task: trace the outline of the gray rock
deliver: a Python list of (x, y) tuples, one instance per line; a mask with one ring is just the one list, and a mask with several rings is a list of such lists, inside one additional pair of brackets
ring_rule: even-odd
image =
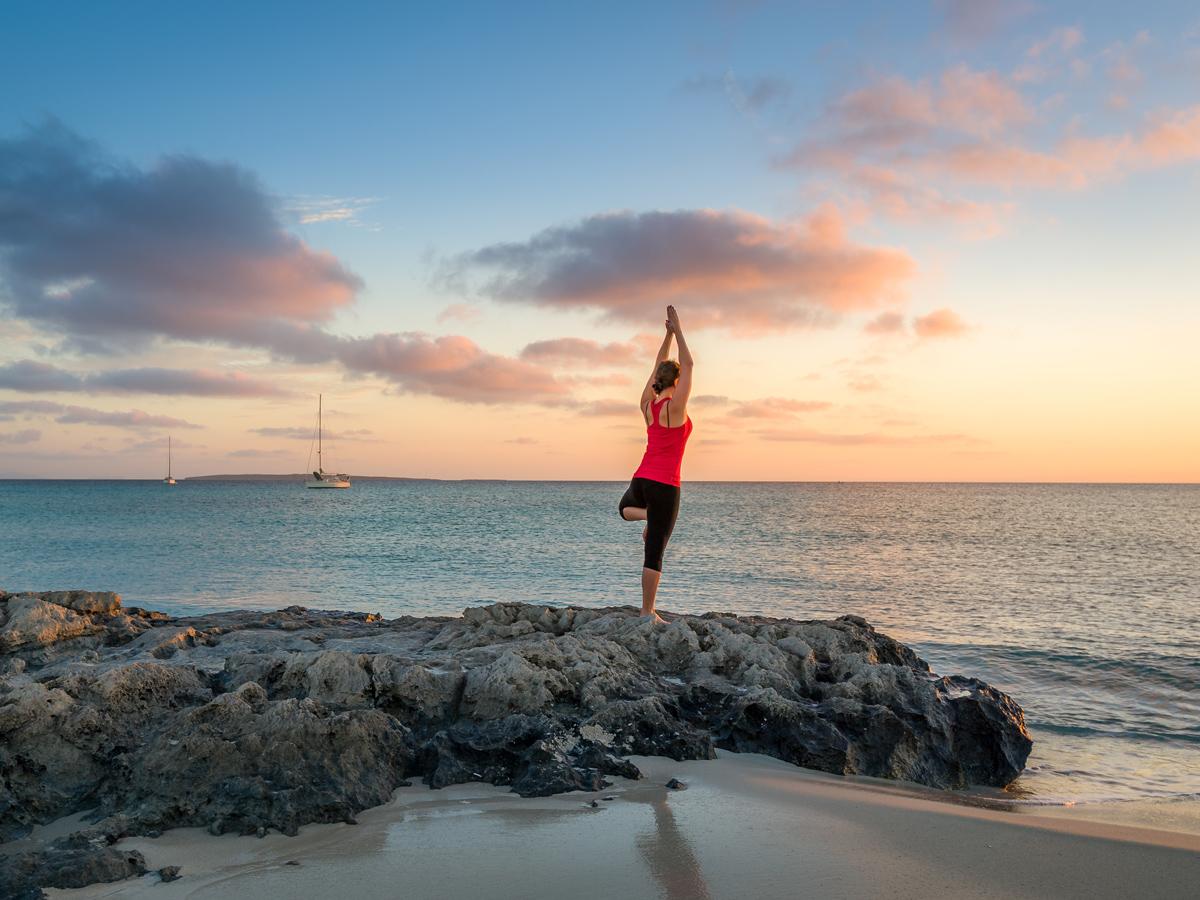
[(243, 610), (181, 618), (123, 606), (115, 594), (73, 591), (0, 595), (0, 841), (65, 814), (92, 808), (97, 824), (34, 855), (9, 855), (3, 864), (34, 888), (62, 880), (69, 863), (93, 881), (144, 871), (144, 863), (109, 846), (122, 836), (188, 825), (221, 832), (293, 834), (308, 822), (352, 822), (357, 811), (385, 802), (396, 787), (417, 776), (434, 788), (474, 781), (503, 785), (524, 796), (604, 789), (612, 776), (641, 777), (629, 754), (710, 760), (717, 748), (762, 753), (822, 771), (904, 779), (939, 788), (1008, 784), (1019, 774), (1032, 748), (1021, 709), (1010, 697), (973, 678), (935, 676), (915, 653), (852, 615), (832, 621), (801, 621), (723, 614), (676, 616), (664, 627), (642, 621), (634, 608), (561, 608), (510, 603), (466, 609), (462, 617), (398, 618), (293, 607), (268, 613)]

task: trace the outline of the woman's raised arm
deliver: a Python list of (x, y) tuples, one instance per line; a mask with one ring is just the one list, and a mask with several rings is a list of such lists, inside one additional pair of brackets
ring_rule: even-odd
[(680, 373), (675, 392), (672, 397), (673, 408), (678, 412), (681, 417), (685, 414), (688, 401), (692, 387), (692, 380), (694, 361), (682, 331), (677, 312), (673, 306), (668, 306), (668, 329), (674, 333), (679, 353)]
[(653, 367), (642, 392), (639, 402), (639, 407), (645, 412), (646, 406), (652, 401), (654, 393), (653, 385), (657, 374), (657, 367), (669, 357), (672, 337), (672, 329), (670, 321), (668, 320), (664, 337), (655, 359)]

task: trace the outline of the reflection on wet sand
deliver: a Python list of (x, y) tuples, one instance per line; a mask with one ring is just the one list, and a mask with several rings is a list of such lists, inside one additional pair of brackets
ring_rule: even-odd
[(635, 839), (636, 846), (661, 888), (662, 895), (670, 900), (707, 900), (710, 896), (698, 862), (685, 835), (678, 826), (666, 795), (647, 801), (654, 813), (654, 829), (640, 833)]

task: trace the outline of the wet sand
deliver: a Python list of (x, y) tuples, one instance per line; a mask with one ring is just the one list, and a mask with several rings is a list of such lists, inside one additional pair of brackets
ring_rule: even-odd
[[(117, 845), (142, 851), (151, 868), (179, 864), (182, 878), (163, 884), (155, 874), (121, 883), (47, 892), (55, 898), (354, 898), (548, 898), (688, 898), (1022, 898), (1195, 897), (1200, 878), (1200, 835), (1090, 821), (1074, 816), (1013, 813), (932, 800), (913, 790), (846, 780), (802, 770), (768, 757), (722, 753), (717, 761), (676, 762), (659, 758), (634, 757), (647, 776), (642, 782), (618, 781), (610, 791), (528, 800), (486, 785), (462, 785), (434, 792), (420, 785), (398, 790), (388, 804), (360, 813), (357, 825), (307, 825), (296, 838), (213, 836), (197, 829), (173, 830), (156, 839), (131, 838)], [(663, 786), (673, 776), (688, 784), (674, 792)]]

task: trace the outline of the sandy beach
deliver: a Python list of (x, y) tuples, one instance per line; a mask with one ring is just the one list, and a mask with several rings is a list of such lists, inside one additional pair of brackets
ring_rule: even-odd
[[(398, 789), (390, 802), (359, 814), (357, 825), (309, 825), (293, 838), (273, 833), (264, 838), (210, 835), (199, 829), (175, 829), (156, 839), (128, 838), (117, 846), (142, 851), (150, 867), (181, 865), (180, 879), (163, 884), (155, 873), (126, 882), (47, 892), (61, 898), (153, 897), (158, 898), (330, 897), (381, 898), (758, 898), (767, 897), (1016, 898), (1193, 897), (1200, 878), (1200, 835), (1094, 822), (1077, 817), (1004, 812), (928, 799), (904, 788), (860, 783), (803, 770), (763, 755), (722, 753), (716, 761), (677, 762), (663, 758), (634, 757), (647, 778), (639, 782), (618, 779), (611, 790), (528, 800), (488, 785), (459, 785), (434, 792), (421, 785)], [(687, 788), (669, 791), (664, 785), (673, 776)]]

